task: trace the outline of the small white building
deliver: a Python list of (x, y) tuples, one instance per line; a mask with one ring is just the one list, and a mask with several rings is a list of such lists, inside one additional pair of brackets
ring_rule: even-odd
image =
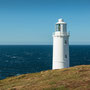
[(55, 33), (53, 35), (53, 62), (52, 69), (57, 69), (68, 68), (69, 66), (69, 34), (67, 32), (67, 24), (62, 20), (64, 19), (59, 19), (55, 26)]

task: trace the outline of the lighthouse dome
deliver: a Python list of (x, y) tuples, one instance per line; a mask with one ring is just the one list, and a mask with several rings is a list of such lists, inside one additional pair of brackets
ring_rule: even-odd
[(59, 21), (55, 24), (66, 24), (62, 18), (57, 20)]
[(58, 19), (58, 22), (62, 22), (65, 21), (61, 18), (62, 19)]

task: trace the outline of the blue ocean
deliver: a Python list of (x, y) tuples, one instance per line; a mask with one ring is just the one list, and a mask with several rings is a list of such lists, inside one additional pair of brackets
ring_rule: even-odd
[[(52, 45), (1, 45), (0, 48), (0, 79), (3, 79), (7, 77), (21, 75), (21, 74), (32, 73), (38, 72), (46, 70), (52, 69)], [(82, 65), (86, 65), (90, 64), (90, 46), (88, 45), (70, 45), (70, 66)]]

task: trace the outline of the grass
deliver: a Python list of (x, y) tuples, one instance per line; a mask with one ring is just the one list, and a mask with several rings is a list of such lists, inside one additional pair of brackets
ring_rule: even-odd
[(27, 74), (19, 75), (21, 76), (10, 77), (3, 80), (0, 80), (0, 90), (90, 90), (90, 65), (80, 65), (82, 66), (77, 66), (63, 69), (53, 70), (42, 71), (38, 73)]

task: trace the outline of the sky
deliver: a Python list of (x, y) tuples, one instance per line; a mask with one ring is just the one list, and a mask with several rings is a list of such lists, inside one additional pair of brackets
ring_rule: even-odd
[(70, 45), (90, 45), (90, 0), (0, 0), (0, 45), (52, 45), (53, 40), (52, 35), (52, 34), (55, 30), (55, 24), (58, 20), (59, 18), (63, 18), (64, 20), (67, 24), (67, 29), (69, 33), (70, 31)]

